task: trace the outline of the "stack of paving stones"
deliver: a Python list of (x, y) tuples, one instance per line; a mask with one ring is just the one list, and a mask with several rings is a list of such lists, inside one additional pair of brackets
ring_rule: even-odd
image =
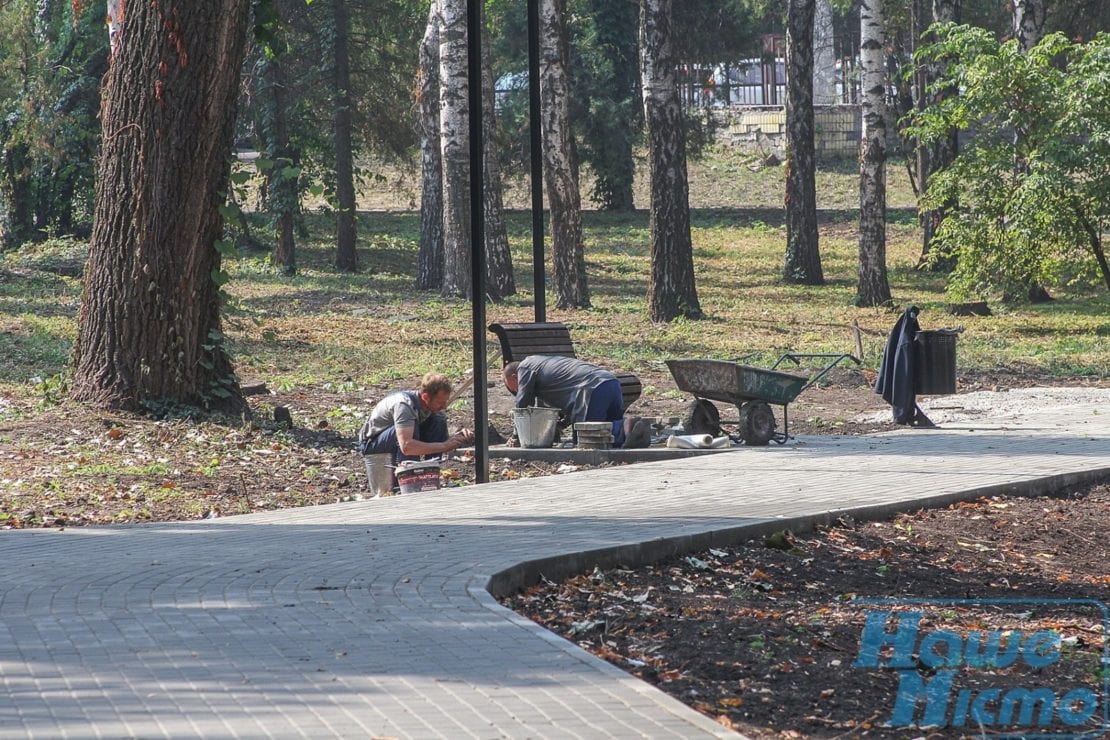
[(580, 422), (574, 424), (574, 428), (578, 447), (584, 449), (610, 449), (614, 441), (611, 422)]

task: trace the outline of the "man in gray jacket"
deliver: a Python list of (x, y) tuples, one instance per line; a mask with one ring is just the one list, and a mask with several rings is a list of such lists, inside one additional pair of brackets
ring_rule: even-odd
[(650, 424), (645, 420), (623, 416), (623, 397), (619, 381), (610, 371), (575, 358), (557, 356), (531, 355), (521, 361), (508, 363), (502, 371), (506, 388), (516, 396), (515, 406), (522, 409), (539, 403), (560, 410), (561, 426), (566, 427), (578, 422), (593, 421), (611, 421), (614, 444), (619, 447), (647, 447), (650, 442)]

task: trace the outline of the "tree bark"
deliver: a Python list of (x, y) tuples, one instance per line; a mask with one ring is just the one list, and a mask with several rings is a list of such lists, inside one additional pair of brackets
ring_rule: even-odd
[(885, 174), (887, 125), (886, 120), (886, 94), (887, 84), (884, 66), (885, 29), (883, 15), (883, 0), (863, 0), (860, 7), (861, 30), (861, 47), (862, 135), (860, 159), (860, 196), (859, 267), (856, 306), (877, 306), (890, 302), (891, 296), (887, 276), (885, 245), (885, 223), (886, 209)]
[(557, 307), (563, 309), (590, 306), (585, 263), (581, 219), (581, 203), (569, 116), (569, 46), (567, 34), (565, 0), (540, 0), (540, 82), (544, 172), (551, 222), (553, 277)]
[(1014, 38), (1018, 39), (1024, 51), (1028, 51), (1041, 40), (1045, 23), (1046, 11), (1044, 0), (1012, 0), (1012, 30)]
[(822, 106), (833, 105), (837, 103), (835, 64), (835, 44), (833, 11), (829, 0), (816, 0), (813, 28), (813, 57), (814, 63), (813, 86), (813, 99), (814, 105)]
[(494, 82), (490, 53), (490, 44), (483, 44), (482, 77), (484, 160), (484, 188), (483, 197), (485, 225), (486, 277), (486, 294), (491, 301), (499, 302), (516, 292), (512, 261), (504, 217), (500, 158), (498, 153)]
[[(923, 151), (919, 167), (920, 175), (920, 193), (925, 193), (930, 175), (952, 165), (958, 154), (958, 129), (952, 128), (947, 135)], [(958, 203), (952, 201), (937, 209), (924, 212), (921, 218), (923, 230), (923, 246), (919, 265), (930, 265), (935, 272), (949, 272), (955, 268), (955, 259), (949, 256), (938, 259), (931, 259), (932, 245), (937, 229), (947, 215), (958, 208)], [(960, 18), (960, 0), (932, 0), (932, 22), (937, 23), (958, 23)], [(926, 66), (924, 86), (929, 88), (946, 73), (946, 63), (936, 62)], [(951, 93), (944, 91), (934, 91), (931, 95), (924, 90), (919, 93), (925, 96), (929, 105), (940, 105)], [(931, 37), (927, 36), (922, 40), (926, 43), (932, 41)]]
[(75, 351), (73, 397), (99, 406), (135, 409), (156, 400), (242, 409), (242, 402), (220, 330), (220, 253), (213, 247), (222, 230), (221, 208), (228, 185), (235, 115), (249, 6), (248, 0), (165, 0), (130, 4), (119, 29), (105, 88), (94, 222)]
[(266, 156), (273, 164), (266, 174), (266, 203), (274, 218), (276, 241), (271, 252), (270, 262), (286, 275), (296, 274), (296, 257), (294, 227), (299, 203), (298, 176), (287, 171), (298, 167), (297, 157), (291, 146), (288, 127), (288, 100), (284, 70), (285, 59), (278, 57), (271, 59), (263, 59), (263, 83), (266, 88), (266, 120), (262, 131), (266, 146)]
[(824, 284), (818, 241), (815, 181), (815, 136), (813, 98), (814, 61), (813, 54), (813, 28), (815, 13), (815, 0), (789, 0), (786, 47), (787, 87), (786, 118), (787, 136), (785, 209), (786, 213), (787, 243), (784, 277), (785, 282), (812, 285)]
[(444, 262), (443, 207), (443, 177), (440, 126), (439, 68), (440, 18), (439, 0), (432, 0), (425, 32), (420, 49), (417, 93), (420, 112), (421, 140), (421, 227), (419, 245), (417, 288), (437, 291), (442, 286)]
[(677, 66), (672, 38), (672, 0), (640, 0), (640, 42), (644, 109), (649, 141), (651, 193), (650, 229), (651, 233), (651, 262), (648, 295), (649, 313), (652, 321), (670, 321), (679, 317), (700, 318), (702, 314), (696, 290), (691, 237), (684, 121), (675, 77)]
[(444, 266), (441, 294), (445, 296), (469, 297), (471, 293), (471, 260), (469, 194), (469, 120), (466, 12), (466, 0), (440, 0), (441, 17), (439, 54), (440, 64), (440, 136), (442, 167)]
[(334, 125), (336, 170), (336, 195), (338, 200), (336, 265), (339, 270), (353, 272), (358, 271), (357, 236), (357, 209), (354, 180), (352, 133), (352, 113), (350, 55), (349, 49), (350, 21), (347, 0), (333, 0), (335, 32), (334, 48), (335, 102)]

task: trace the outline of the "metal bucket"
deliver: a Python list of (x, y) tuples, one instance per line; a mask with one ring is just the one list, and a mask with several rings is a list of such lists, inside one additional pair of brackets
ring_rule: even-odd
[(363, 455), (368, 481), (368, 487), (372, 495), (391, 495), (393, 491), (393, 474), (392, 455), (388, 453)]
[(522, 447), (527, 448), (546, 448), (552, 446), (557, 432), (557, 424), (559, 417), (559, 409), (545, 407), (531, 407), (527, 408), (514, 408), (513, 413), (513, 420), (516, 433)]

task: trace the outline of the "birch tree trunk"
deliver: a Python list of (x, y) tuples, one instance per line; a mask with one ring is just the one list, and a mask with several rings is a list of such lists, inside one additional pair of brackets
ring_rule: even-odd
[(824, 283), (818, 243), (815, 182), (815, 134), (813, 100), (814, 64), (813, 28), (815, 12), (815, 0), (789, 0), (786, 45), (787, 88), (786, 115), (786, 182), (785, 201), (787, 240), (784, 280), (789, 283), (820, 285)]
[(540, 0), (540, 84), (544, 174), (551, 220), (553, 276), (557, 307), (563, 309), (590, 306), (582, 238), (580, 195), (569, 120), (569, 46), (567, 37), (565, 0)]
[(466, 0), (439, 0), (441, 15), (439, 54), (440, 140), (442, 164), (444, 267), (441, 294), (445, 296), (469, 297), (471, 293), (471, 252), (469, 198), (469, 120), (466, 9)]
[[(1012, 27), (1013, 35), (1020, 43), (1024, 52), (1027, 52), (1042, 39), (1046, 13), (1044, 0), (1012, 0)], [(1051, 301), (1052, 297), (1039, 282), (1032, 280), (1023, 286), (1029, 301), (1033, 303), (1042, 303)], [(1011, 300), (1016, 297), (1006, 291), (1003, 300)], [(1015, 130), (1015, 138), (1019, 135)], [(1027, 168), (1023, 163), (1020, 167)]]
[(835, 65), (835, 44), (833, 11), (829, 0), (816, 0), (813, 28), (813, 57), (814, 63), (813, 86), (813, 104), (819, 106), (835, 105), (837, 101)]
[[(958, 153), (958, 129), (952, 129), (946, 136), (924, 151), (921, 160), (921, 180), (920, 191), (924, 193), (931, 174), (952, 165)], [(923, 247), (920, 264), (931, 264), (936, 272), (950, 272), (955, 266), (954, 260), (948, 256), (938, 259), (931, 259), (932, 245), (937, 229), (948, 213), (953, 212), (958, 206), (958, 202), (946, 203), (942, 208), (922, 213)], [(932, 19), (934, 23), (958, 23), (960, 18), (960, 0), (932, 0)], [(946, 73), (946, 65), (942, 63), (930, 63), (925, 70), (925, 87), (930, 87)], [(944, 91), (922, 92), (930, 105), (938, 105), (951, 94)]]
[(334, 50), (335, 74), (335, 103), (334, 124), (338, 211), (337, 216), (337, 241), (336, 264), (338, 269), (354, 273), (358, 268), (356, 211), (357, 207), (355, 193), (352, 136), (352, 115), (350, 54), (349, 50), (350, 22), (347, 0), (333, 0), (335, 32)]
[(685, 135), (683, 118), (676, 81), (677, 61), (672, 40), (672, 0), (640, 0), (640, 39), (643, 97), (650, 152), (651, 209), (650, 213), (651, 261), (648, 294), (649, 313), (652, 321), (670, 321), (678, 317), (700, 318), (702, 314), (696, 290), (691, 239)]
[(1046, 11), (1044, 0), (1012, 0), (1012, 30), (1014, 38), (1018, 39), (1023, 50), (1027, 52), (1041, 40), (1045, 23)]
[(140, 409), (144, 403), (157, 400), (243, 409), (242, 401), (220, 329), (220, 254), (214, 246), (223, 228), (220, 212), (229, 183), (230, 159), (249, 8), (248, 0), (164, 0), (128, 3), (114, 35), (114, 51), (105, 83), (93, 229), (75, 347), (73, 397), (102, 407)]
[(860, 194), (859, 267), (856, 306), (877, 306), (890, 302), (891, 296), (887, 276), (885, 246), (885, 218), (886, 212), (885, 175), (887, 127), (886, 120), (886, 94), (887, 84), (884, 65), (885, 30), (883, 14), (883, 0), (862, 0), (860, 9), (861, 29), (861, 91), (862, 135), (860, 159)]
[(485, 222), (486, 289), (487, 297), (494, 302), (499, 302), (516, 292), (514, 275), (504, 216), (501, 170), (496, 137), (497, 129), (494, 83), (490, 53), (490, 44), (482, 44), (482, 79), (484, 158), (484, 185), (483, 202)]
[(425, 33), (420, 47), (417, 89), (421, 131), (421, 225), (419, 246), (417, 287), (421, 289), (440, 289), (443, 281), (444, 258), (443, 209), (443, 175), (440, 133), (439, 58), (440, 30), (440, 15), (439, 0), (432, 0)]

